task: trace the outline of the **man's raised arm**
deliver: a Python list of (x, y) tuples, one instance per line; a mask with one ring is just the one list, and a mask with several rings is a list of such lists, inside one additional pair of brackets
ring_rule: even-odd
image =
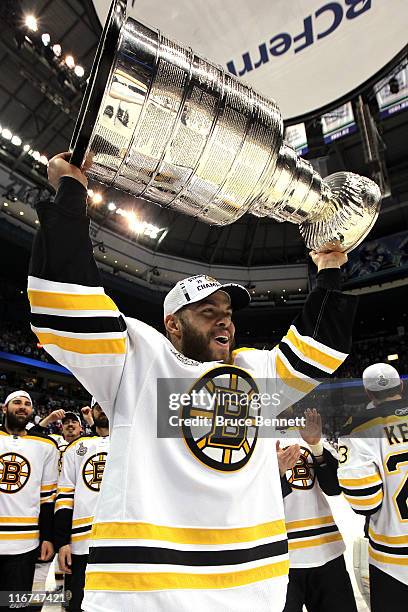
[(352, 330), (357, 304), (357, 297), (341, 293), (341, 275), (340, 266), (347, 261), (347, 255), (341, 252), (321, 253), (312, 252), (311, 257), (318, 267), (316, 286), (309, 294), (301, 312), (296, 318), (286, 334), (272, 352), (277, 381), (283, 381), (286, 390), (285, 394), (293, 403), (317, 386), (320, 379), (332, 375), (346, 358), (351, 348)]
[(113, 301), (105, 294), (94, 258), (89, 232), (89, 219), (86, 208), (87, 190), (87, 179), (81, 171), (67, 161), (69, 154), (61, 154), (50, 160), (48, 174), (50, 183), (57, 191), (54, 203), (42, 202), (37, 207), (40, 229), (34, 239), (28, 283), (28, 292), (31, 308), (31, 327), (46, 351), (60, 363), (68, 368), (92, 395), (96, 396), (100, 402), (110, 404), (115, 399), (122, 372), (127, 348), (126, 324)]

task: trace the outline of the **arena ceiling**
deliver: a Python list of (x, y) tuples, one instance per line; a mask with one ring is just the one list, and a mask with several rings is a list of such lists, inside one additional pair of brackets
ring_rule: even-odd
[[(61, 75), (20, 39), (15, 25), (27, 14), (35, 15), (40, 30), (49, 34), (52, 42), (61, 45), (63, 55), (70, 54), (85, 71), (82, 88), (89, 72), (101, 30), (99, 21), (90, 0), (1, 0), (0, 7), (1, 30), (0, 35), (0, 126), (5, 126), (36, 150), (50, 158), (55, 153), (67, 150), (82, 96), (80, 78), (74, 88), (61, 79)], [(208, 226), (193, 219), (139, 200), (135, 204), (139, 213), (148, 222), (166, 229), (164, 238), (153, 245), (156, 251), (215, 264), (249, 266), (273, 265), (305, 261), (306, 251), (296, 226), (247, 215), (233, 225), (220, 228)], [(408, 159), (407, 155), (408, 129), (408, 110), (377, 124), (383, 146), (383, 156), (392, 196), (384, 201), (380, 218), (371, 236), (378, 236), (408, 228), (407, 202), (408, 198)], [(345, 169), (369, 176), (376, 169), (367, 165), (359, 132), (323, 147), (314, 148), (309, 157), (319, 157), (319, 168), (327, 173)], [(31, 181), (44, 183), (44, 171), (33, 172), (27, 169), (27, 152), (21, 151), (15, 156), (0, 149), (0, 163), (10, 169), (11, 179), (19, 172), (29, 175)], [(125, 207), (133, 204), (128, 196), (115, 191), (111, 194), (102, 188), (103, 197)], [(119, 227), (115, 220), (94, 211), (95, 218), (114, 229)], [(140, 237), (142, 244), (152, 247), (146, 238)]]

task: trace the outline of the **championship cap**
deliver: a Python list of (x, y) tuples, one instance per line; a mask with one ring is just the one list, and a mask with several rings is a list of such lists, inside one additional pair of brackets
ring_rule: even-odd
[(9, 402), (18, 397), (24, 397), (30, 400), (31, 404), (33, 404), (31, 397), (28, 392), (27, 392), (23, 390), (18, 390), (9, 394), (6, 398), (4, 403), (6, 406)]
[(62, 423), (69, 419), (78, 421), (81, 426), (82, 424), (79, 415), (71, 411), (67, 411), (64, 416), (61, 420)]
[(233, 283), (222, 284), (212, 277), (205, 275), (197, 275), (180, 280), (169, 292), (166, 296), (164, 302), (164, 318), (169, 314), (173, 314), (185, 306), (200, 301), (219, 290), (225, 291), (230, 297), (233, 311), (243, 308), (249, 304), (251, 298), (249, 292), (241, 285)]
[(376, 363), (368, 367), (364, 370), (362, 378), (365, 389), (375, 392), (386, 390), (392, 388), (397, 387), (402, 383), (398, 372), (392, 365), (385, 363)]

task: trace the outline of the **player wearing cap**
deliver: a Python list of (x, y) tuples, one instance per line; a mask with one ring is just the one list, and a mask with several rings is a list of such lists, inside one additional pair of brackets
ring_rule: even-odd
[(85, 571), (88, 559), (90, 535), (95, 508), (99, 493), (106, 460), (109, 449), (109, 420), (98, 404), (94, 402), (92, 408), (92, 417), (96, 432), (96, 436), (83, 436), (68, 445), (63, 455), (62, 468), (58, 484), (57, 498), (55, 506), (55, 544), (58, 551), (59, 566), (63, 572), (71, 576), (68, 587), (72, 594), (68, 607), (69, 612), (80, 612), (85, 580)]
[(3, 408), (5, 420), (0, 430), (0, 591), (31, 591), (36, 559), (49, 560), (53, 554), (53, 514), (57, 480), (58, 451), (55, 444), (49, 437), (30, 434), (26, 429), (32, 415), (33, 407), (30, 395), (21, 389), (8, 395)]
[[(62, 456), (68, 444), (72, 442), (82, 435), (83, 431), (80, 417), (76, 413), (57, 408), (31, 428), (31, 433), (47, 434), (56, 442), (59, 451), (58, 472), (60, 473), (62, 466)], [(51, 563), (38, 561), (36, 564), (34, 580), (34, 586), (35, 590), (41, 591), (45, 590), (45, 586)], [(58, 561), (55, 557), (52, 562), (54, 567), (54, 573), (56, 585), (61, 588), (65, 581), (65, 590), (70, 590), (70, 576), (64, 576), (58, 566)], [(48, 434), (48, 426), (61, 420), (62, 428), (62, 435), (53, 433)]]
[(322, 426), (320, 414), (315, 410), (307, 409), (305, 413), (305, 426), (299, 429), (292, 427), (277, 432), (281, 445), (296, 444), (300, 445), (301, 455), (295, 466), (287, 472), (287, 479), (292, 489), (292, 493), (284, 498), (285, 516), (289, 542), (290, 566), (288, 592), (284, 612), (302, 612), (305, 606), (309, 612), (343, 611), (357, 612), (353, 589), (346, 567), (343, 554), (345, 549), (343, 539), (334, 518), (326, 496), (340, 495), (341, 491), (337, 476), (337, 457), (333, 447), (322, 438)]
[(363, 373), (363, 383), (367, 394), (375, 407), (361, 416), (350, 418), (339, 442), (339, 480), (345, 495), (354, 511), (369, 517), (369, 563), (371, 612), (382, 612), (389, 609), (395, 612), (406, 611), (408, 598), (408, 401), (402, 397), (403, 385), (397, 370), (389, 364), (379, 363), (369, 366)]
[[(86, 207), (86, 176), (66, 161), (67, 154), (58, 155), (49, 163), (50, 182), (58, 190), (54, 204), (42, 203), (37, 207), (41, 228), (34, 242), (29, 281), (32, 327), (45, 349), (58, 361), (66, 366), (98, 401), (109, 418), (111, 434), (110, 455), (94, 520), (83, 607), (89, 612), (133, 609), (171, 612), (221, 610), (278, 612), (284, 608), (288, 568), (288, 551), (277, 457), (273, 441), (259, 435), (249, 399), (263, 389), (268, 397), (278, 396), (278, 413), (316, 387), (319, 377), (328, 376), (345, 360), (351, 344), (351, 330), (356, 304), (355, 297), (340, 293), (340, 265), (348, 259), (343, 252), (312, 254), (319, 270), (316, 287), (310, 294), (302, 311), (279, 346), (270, 351), (240, 350), (233, 352), (234, 330), (232, 312), (249, 304), (250, 296), (244, 287), (200, 275), (179, 281), (166, 297), (164, 307), (165, 336), (143, 322), (123, 316), (103, 290), (92, 251)], [(205, 412), (191, 401), (182, 411), (173, 411), (161, 384), (162, 380), (192, 394), (202, 391), (221, 401)], [(217, 423), (229, 414), (237, 416), (237, 424), (224, 429)], [(171, 432), (159, 437), (156, 429), (167, 419)], [(208, 415), (200, 432), (193, 423)], [(179, 425), (170, 426), (171, 416), (183, 418)], [(227, 404), (232, 391), (236, 399)]]

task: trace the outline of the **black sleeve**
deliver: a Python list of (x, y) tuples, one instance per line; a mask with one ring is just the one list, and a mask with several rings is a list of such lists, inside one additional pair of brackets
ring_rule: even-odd
[(329, 496), (339, 495), (341, 492), (341, 488), (339, 484), (337, 473), (338, 465), (337, 459), (326, 449), (323, 450), (323, 463), (315, 463), (316, 474), (320, 487), (325, 494)]
[(285, 475), (280, 478), (281, 483), (281, 487), (282, 493), (283, 498), (284, 498), (291, 493), (292, 493), (292, 488), (287, 480), (286, 475)]
[(54, 528), (55, 547), (57, 551), (63, 546), (70, 543), (71, 539), (72, 522), (73, 510), (71, 509), (64, 508), (59, 510), (55, 515), (54, 522), (55, 527)]
[(40, 508), (39, 521), (39, 532), (40, 542), (45, 541), (54, 542), (55, 533), (54, 532), (54, 502), (50, 503), (46, 503), (42, 504)]
[(35, 424), (29, 431), (30, 435), (34, 435), (33, 434), (42, 436), (47, 435), (48, 437), (48, 429), (45, 427), (40, 426), (39, 424)]
[(29, 275), (52, 281), (79, 284), (90, 286), (100, 286), (101, 282), (98, 269), (93, 256), (92, 244), (89, 234), (89, 219), (86, 206), (87, 190), (80, 182), (70, 177), (61, 177), (54, 203), (46, 200), (37, 204), (37, 212), (40, 222), (40, 227), (34, 239)]
[(279, 344), (278, 350), (294, 370), (312, 379), (317, 380), (330, 376), (343, 362), (351, 350), (353, 325), (357, 304), (357, 297), (340, 292), (340, 269), (334, 269), (321, 270), (317, 277), (317, 283), (315, 287), (309, 294), (301, 312), (295, 319), (287, 334)]

